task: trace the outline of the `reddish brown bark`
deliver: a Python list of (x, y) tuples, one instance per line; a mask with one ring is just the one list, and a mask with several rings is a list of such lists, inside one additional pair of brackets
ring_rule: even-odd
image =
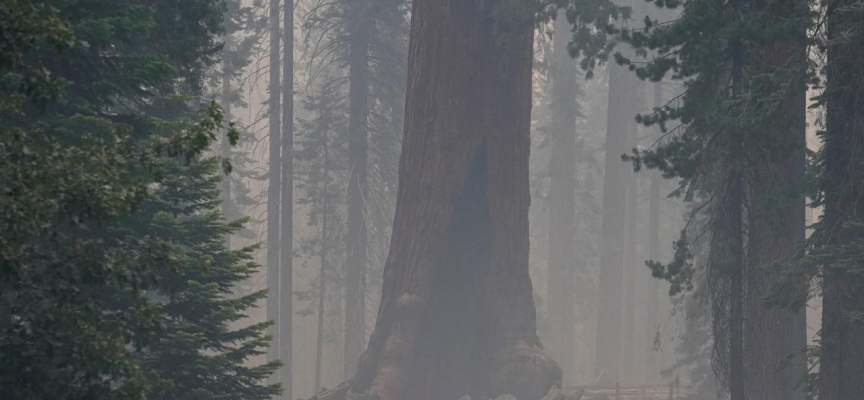
[(533, 28), (530, 18), (521, 24), (496, 25), (492, 18), (495, 1), (418, 0), (413, 4), (405, 131), (400, 169), (400, 183), (390, 251), (385, 267), (382, 297), (376, 326), (349, 391), (383, 400), (456, 400), (465, 395), (493, 397), (510, 392), (522, 400), (540, 399), (562, 379), (559, 366), (543, 352), (536, 333), (535, 312), (528, 270), (528, 207), (530, 202), (528, 172)]

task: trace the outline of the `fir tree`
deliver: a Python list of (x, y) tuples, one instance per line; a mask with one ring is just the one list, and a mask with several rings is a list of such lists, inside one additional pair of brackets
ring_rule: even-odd
[[(137, 1), (3, 1), (0, 27), (3, 31), (2, 94), (2, 144), (3, 218), (0, 318), (0, 392), (18, 399), (121, 399), (140, 398), (150, 382), (134, 354), (147, 343), (164, 319), (156, 302), (142, 294), (153, 289), (162, 267), (176, 255), (174, 247), (157, 237), (109, 234), (119, 218), (134, 215), (151, 190), (166, 178), (155, 167), (164, 156), (193, 160), (211, 144), (224, 121), (217, 105), (206, 106), (199, 114), (192, 99), (201, 89), (203, 71), (217, 53), (222, 9), (219, 1), (167, 1), (148, 6)], [(174, 107), (175, 114), (157, 116), (151, 110)]]
[(819, 134), (824, 146), (818, 157), (819, 191), (815, 196), (815, 206), (824, 206), (824, 213), (811, 238), (811, 251), (802, 261), (806, 269), (793, 268), (789, 274), (794, 277), (799, 274), (820, 278), (817, 292), (822, 294), (823, 308), (819, 369), (815, 387), (819, 400), (836, 400), (859, 397), (864, 390), (864, 384), (859, 378), (864, 370), (864, 338), (862, 320), (864, 313), (864, 280), (861, 275), (864, 258), (862, 219), (860, 211), (862, 183), (861, 167), (862, 163), (861, 148), (864, 135), (864, 78), (861, 49), (864, 44), (864, 24), (861, 17), (862, 1), (819, 1), (824, 36), (819, 48), (825, 60), (824, 69), (825, 74), (824, 93), (816, 99), (825, 107), (826, 116), (824, 128)]
[(133, 227), (135, 236), (158, 237), (173, 250), (173, 255), (159, 270), (157, 287), (149, 291), (163, 312), (161, 326), (149, 345), (141, 353), (141, 368), (152, 383), (145, 396), (150, 399), (267, 399), (280, 392), (279, 385), (264, 385), (265, 379), (280, 367), (278, 361), (256, 366), (251, 363), (251, 358), (265, 353), (269, 338), (264, 334), (271, 322), (253, 324), (232, 330), (231, 324), (247, 317), (246, 312), (257, 306), (266, 296), (264, 290), (236, 297), (232, 294), (238, 284), (249, 278), (258, 271), (258, 266), (252, 261), (253, 247), (231, 250), (225, 248), (223, 237), (242, 228), (243, 220), (227, 224), (220, 211), (218, 158), (210, 157), (189, 164), (177, 159), (161, 159), (157, 168), (166, 177), (132, 218), (122, 221), (118, 228)]
[[(795, 390), (796, 372), (781, 371), (783, 360), (803, 350), (804, 344), (796, 335), (804, 335), (804, 327), (789, 310), (769, 310), (761, 303), (778, 277), (767, 270), (772, 264), (795, 256), (797, 234), (803, 235), (801, 191), (795, 189), (801, 182), (794, 167), (798, 153), (803, 155), (803, 96), (808, 67), (803, 57), (807, 44), (806, 29), (812, 21), (810, 13), (802, 2), (783, 3), (734, 1), (726, 2), (696, 0), (680, 2), (658, 2), (659, 7), (684, 8), (679, 18), (668, 23), (646, 17), (643, 29), (624, 30), (620, 37), (637, 47), (645, 55), (648, 50), (659, 53), (647, 63), (630, 65), (640, 77), (657, 81), (665, 77), (685, 82), (681, 102), (667, 105), (638, 120), (647, 124), (659, 123), (664, 129), (664, 137), (655, 148), (633, 154), (634, 165), (660, 169), (667, 178), (680, 178), (679, 196), (706, 203), (698, 209), (711, 217), (705, 229), (711, 240), (707, 269), (714, 342), (714, 368), (733, 400), (751, 397), (784, 399), (802, 395)], [(689, 259), (687, 236), (681, 236), (674, 261), (667, 266), (651, 263), (655, 276), (669, 278), (676, 290), (692, 287), (693, 267)], [(631, 62), (620, 54), (615, 57), (620, 64)], [(770, 244), (779, 237), (783, 244)], [(759, 329), (760, 324), (770, 321), (770, 325)], [(679, 124), (666, 131), (670, 122)], [(763, 337), (772, 343), (759, 344)], [(760, 369), (745, 375), (745, 370)], [(783, 251), (771, 250), (783, 245)]]
[[(263, 179), (252, 168), (254, 161), (248, 148), (254, 143), (254, 135), (234, 117), (233, 110), (242, 107), (248, 107), (242, 92), (245, 81), (245, 75), (256, 47), (260, 45), (261, 39), (260, 31), (264, 28), (263, 20), (256, 15), (254, 7), (245, 5), (239, 0), (227, 0), (223, 23), (224, 31), (222, 36), (224, 43), (219, 56), (221, 62), (208, 71), (207, 84), (208, 97), (218, 100), (228, 122), (234, 123), (240, 134), (238, 146), (231, 146), (226, 130), (220, 141), (219, 153), (222, 158), (231, 162), (233, 172), (223, 178), (221, 192), (223, 197), (222, 212), (227, 220), (239, 219), (244, 214), (244, 209), (257, 203), (251, 197), (248, 181)], [(253, 239), (253, 234), (246, 228), (236, 233), (247, 239)], [(250, 220), (250, 224), (257, 224), (262, 222)], [(230, 247), (230, 240), (226, 236), (226, 242)]]
[(318, 278), (312, 290), (301, 293), (301, 300), (307, 301), (312, 309), (305, 313), (317, 315), (317, 335), (315, 365), (315, 391), (322, 389), (323, 346), (325, 342), (333, 343), (340, 332), (325, 332), (325, 327), (334, 324), (325, 324), (325, 318), (339, 318), (342, 314), (331, 312), (342, 308), (338, 285), (344, 278), (340, 266), (345, 260), (344, 246), (345, 220), (344, 216), (347, 144), (346, 139), (346, 120), (339, 85), (334, 85), (332, 80), (324, 76), (320, 87), (305, 99), (304, 107), (308, 114), (308, 119), (301, 119), (298, 132), (297, 171), (298, 188), (301, 194), (297, 203), (306, 207), (309, 225), (317, 227), (315, 236), (302, 238), (299, 249), (307, 258), (307, 262), (317, 263), (319, 269)]
[[(226, 253), (220, 237), (238, 226), (225, 227), (211, 211), (218, 201), (212, 176), (221, 164), (213, 160), (198, 165), (197, 161), (225, 126), (220, 108), (212, 103), (199, 110), (204, 73), (216, 56), (224, 9), (221, 1), (164, 1), (153, 5), (135, 1), (4, 1), (0, 7), (3, 58), (0, 67), (3, 119), (0, 123), (3, 191), (0, 200), (4, 210), (0, 283), (0, 393), (19, 399), (140, 399), (168, 373), (141, 357), (143, 353), (155, 359), (175, 350), (192, 352), (181, 331), (193, 332), (201, 352), (217, 350), (223, 360), (210, 371), (236, 377), (240, 391), (250, 394), (273, 391), (256, 383), (269, 367), (244, 369), (242, 359), (257, 352), (261, 343), (259, 326), (234, 332), (219, 332), (221, 323), (237, 317), (260, 294), (234, 301), (220, 298), (232, 283), (252, 271), (244, 259), (248, 251)], [(156, 193), (173, 196), (174, 209), (190, 215), (201, 211), (208, 215), (192, 223), (186, 233), (207, 235), (196, 237), (142, 234), (149, 228), (163, 227), (179, 214), (152, 211), (167, 204)], [(207, 390), (207, 375), (187, 364), (174, 369), (176, 395)], [(164, 166), (166, 162), (185, 164), (212, 178), (194, 182)], [(200, 279), (200, 286), (174, 281), (177, 298), (166, 302), (158, 293), (170, 293), (171, 277)], [(203, 250), (222, 257), (211, 264), (223, 273), (202, 278), (201, 263), (210, 263)], [(179, 180), (205, 191), (188, 193), (168, 189)], [(228, 142), (237, 141), (237, 131), (228, 129)], [(232, 342), (242, 348), (228, 350)]]

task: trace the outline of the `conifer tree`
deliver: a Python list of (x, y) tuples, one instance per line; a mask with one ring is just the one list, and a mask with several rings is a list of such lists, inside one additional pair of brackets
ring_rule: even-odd
[(294, 235), (294, 116), (294, 0), (283, 0), (283, 26), (282, 69), (283, 73), (281, 89), (283, 100), (282, 99), (281, 164), (281, 188), (280, 253), (280, 277), (279, 284), (281, 292), (280, 301), (279, 336), (280, 356), (283, 366), (279, 373), (279, 381), (284, 384), (283, 400), (293, 400), (293, 345), (294, 287), (293, 283)]
[(824, 216), (817, 224), (813, 240), (814, 247), (808, 256), (812, 275), (821, 276), (821, 293), (823, 297), (823, 308), (819, 372), (816, 387), (819, 399), (836, 400), (859, 397), (864, 391), (864, 384), (860, 378), (864, 365), (864, 337), (860, 317), (864, 311), (864, 282), (861, 278), (861, 269), (864, 251), (861, 246), (862, 228), (860, 209), (862, 184), (861, 165), (861, 147), (864, 134), (864, 74), (861, 67), (864, 54), (860, 50), (864, 40), (864, 24), (861, 17), (862, 3), (858, 1), (820, 2), (825, 24), (825, 41), (822, 48), (825, 56), (825, 91), (819, 99), (826, 109), (826, 124), (820, 135), (824, 144), (819, 160), (821, 175), (817, 205), (824, 205)]
[[(270, 0), (267, 24), (269, 31), (269, 95), (267, 103), (268, 111), (268, 143), (269, 147), (267, 181), (267, 283), (268, 287), (267, 308), (267, 320), (281, 322), (280, 314), (281, 286), (281, 241), (282, 151), (281, 108), (282, 94), (281, 77), (281, 18), (281, 0)], [(281, 358), (281, 340), (280, 322), (271, 326), (269, 334), (273, 341), (268, 351), (267, 359), (272, 362)], [(278, 376), (273, 376), (272, 381), (278, 381)]]
[[(714, 367), (733, 400), (753, 396), (761, 398), (791, 398), (796, 395), (794, 374), (782, 369), (784, 360), (803, 350), (799, 336), (804, 329), (791, 310), (768, 310), (762, 300), (771, 293), (770, 282), (777, 282), (779, 276), (768, 271), (772, 264), (796, 255), (795, 230), (803, 230), (803, 224), (797, 225), (801, 192), (794, 189), (802, 177), (793, 171), (777, 173), (803, 152), (803, 93), (807, 67), (802, 56), (807, 43), (806, 28), (811, 21), (809, 11), (800, 3), (686, 1), (657, 3), (665, 7), (684, 7), (680, 18), (668, 24), (645, 18), (645, 29), (625, 31), (620, 37), (641, 49), (657, 51), (661, 54), (645, 65), (631, 65), (640, 77), (660, 80), (665, 76), (685, 83), (681, 106), (666, 105), (639, 119), (644, 123), (664, 125), (673, 120), (677, 124), (657, 147), (634, 154), (635, 165), (661, 169), (665, 176), (682, 179), (678, 193), (688, 200), (705, 201), (703, 209), (711, 217), (706, 229), (712, 240), (707, 268), (714, 340)], [(666, 267), (652, 262), (655, 276), (671, 279), (674, 291), (688, 288), (693, 274), (686, 236), (681, 236), (674, 261)], [(774, 215), (770, 222), (781, 229), (784, 250), (774, 252), (753, 233), (769, 226), (765, 217)], [(780, 66), (764, 56), (774, 51), (785, 60)], [(759, 345), (760, 336), (772, 341), (776, 346)], [(765, 365), (773, 366), (748, 375), (746, 371)], [(774, 182), (777, 186), (767, 188), (758, 182)], [(629, 62), (619, 55), (618, 62)]]
[(328, 309), (338, 309), (342, 301), (328, 293), (340, 293), (336, 288), (343, 278), (338, 266), (345, 260), (344, 241), (344, 216), (347, 144), (346, 139), (346, 121), (343, 104), (340, 100), (343, 96), (340, 85), (333, 85), (331, 80), (325, 75), (320, 86), (304, 100), (304, 107), (308, 113), (308, 119), (301, 119), (298, 132), (297, 170), (298, 188), (301, 194), (298, 199), (298, 204), (303, 205), (307, 211), (308, 225), (317, 227), (315, 236), (301, 238), (299, 250), (311, 261), (318, 263), (317, 291), (302, 294), (302, 299), (308, 300), (315, 309), (317, 320), (317, 338), (315, 358), (315, 391), (322, 389), (323, 346), (326, 340), (331, 343), (338, 332), (325, 334), (325, 320), (328, 316)]
[[(120, 399), (151, 398), (167, 374), (176, 379), (175, 393), (205, 393), (209, 377), (221, 374), (233, 393), (262, 397), (276, 390), (258, 385), (270, 367), (246, 368), (243, 359), (260, 351), (262, 326), (228, 332), (223, 324), (239, 316), (260, 294), (231, 301), (225, 296), (234, 282), (252, 271), (247, 250), (233, 253), (223, 250), (223, 236), (240, 225), (227, 226), (219, 220), (217, 183), (212, 176), (220, 164), (215, 160), (202, 162), (200, 157), (225, 127), (222, 113), (214, 103), (198, 111), (207, 68), (213, 65), (218, 51), (224, 9), (221, 1), (165, 1), (150, 5), (136, 1), (4, 1), (0, 7), (2, 98), (2, 180), (6, 186), (0, 199), (6, 216), (3, 220), (0, 322), (0, 393), (19, 399)], [(164, 352), (213, 353), (214, 363), (205, 375), (198, 365), (173, 365), (173, 372), (150, 362), (169, 354)], [(152, 234), (182, 214), (189, 216), (186, 235)], [(167, 163), (187, 164), (203, 178), (198, 182), (165, 167)], [(180, 182), (191, 186), (188, 192), (167, 189)], [(202, 277), (204, 265), (222, 273)], [(201, 286), (168, 277), (197, 278)], [(228, 128), (228, 142), (237, 142), (237, 131)], [(177, 294), (173, 301), (159, 294)]]
[(231, 324), (238, 321), (266, 297), (265, 290), (239, 296), (232, 295), (236, 286), (257, 272), (258, 267), (252, 260), (253, 246), (231, 251), (224, 246), (224, 236), (241, 228), (244, 220), (227, 223), (219, 211), (219, 160), (213, 156), (189, 163), (172, 158), (160, 159), (156, 168), (165, 177), (158, 188), (140, 207), (139, 211), (110, 229), (112, 233), (129, 229), (131, 235), (143, 237), (158, 237), (172, 249), (172, 257), (162, 265), (157, 276), (158, 285), (150, 293), (162, 311), (161, 327), (141, 354), (141, 367), (151, 384), (146, 393), (147, 399), (237, 399), (268, 399), (280, 393), (280, 384), (264, 385), (264, 381), (281, 366), (278, 361), (260, 365), (251, 364), (251, 358), (265, 353), (269, 340), (265, 333), (270, 321), (232, 329)]
[[(260, 30), (266, 27), (256, 15), (252, 6), (244, 5), (242, 0), (228, 0), (226, 4), (223, 23), (224, 31), (222, 37), (224, 42), (220, 54), (221, 63), (208, 72), (207, 89), (212, 97), (218, 100), (223, 111), (225, 121), (233, 123), (240, 134), (238, 146), (232, 146), (225, 130), (220, 142), (219, 154), (225, 160), (230, 160), (233, 171), (222, 180), (222, 214), (229, 220), (239, 219), (243, 215), (246, 208), (255, 204), (247, 181), (262, 179), (252, 168), (254, 161), (248, 148), (254, 141), (254, 135), (233, 114), (233, 109), (248, 106), (243, 96), (244, 77), (255, 49), (261, 42)], [(246, 239), (254, 239), (248, 225), (261, 222), (250, 220), (244, 228), (236, 234)], [(230, 235), (226, 235), (226, 245), (231, 246)]]

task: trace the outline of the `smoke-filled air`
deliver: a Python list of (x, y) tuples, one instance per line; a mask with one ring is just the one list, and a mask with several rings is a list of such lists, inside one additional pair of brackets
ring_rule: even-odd
[(0, 400), (864, 400), (864, 0), (0, 0)]

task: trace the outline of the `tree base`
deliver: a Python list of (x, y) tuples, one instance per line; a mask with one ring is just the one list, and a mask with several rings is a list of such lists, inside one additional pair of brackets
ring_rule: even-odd
[[(347, 381), (332, 389), (323, 391), (313, 397), (309, 400), (378, 400), (375, 396), (369, 393), (357, 394), (350, 391), (350, 381)], [(547, 393), (541, 400), (578, 400), (582, 398), (584, 391), (582, 390), (569, 394), (565, 394), (558, 386), (552, 386)], [(497, 397), (493, 400), (520, 400), (512, 394), (506, 394)], [(469, 395), (465, 395), (459, 400), (474, 400)], [(492, 400), (488, 398), (479, 398), (475, 400)]]

